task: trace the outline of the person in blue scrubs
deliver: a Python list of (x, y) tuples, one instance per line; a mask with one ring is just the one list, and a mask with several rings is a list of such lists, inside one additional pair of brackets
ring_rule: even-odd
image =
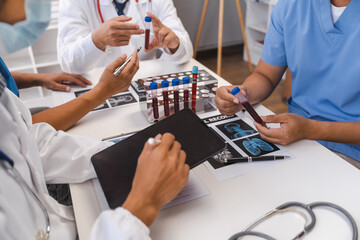
[[(260, 61), (254, 72), (250, 75), (240, 87), (252, 105), (267, 99), (280, 81), (287, 67), (292, 72), (292, 96), (287, 100), (289, 113), (262, 117), (265, 123), (280, 123), (280, 128), (267, 128), (259, 124), (254, 123), (263, 139), (279, 144), (286, 145), (301, 139), (308, 139), (317, 140), (327, 148), (356, 160), (354, 164), (359, 164), (360, 158), (360, 28), (360, 1), (354, 0), (279, 0), (273, 10)], [(230, 93), (233, 86), (218, 88), (215, 101), (221, 113), (230, 115), (240, 110), (241, 106), (233, 102), (234, 97)]]

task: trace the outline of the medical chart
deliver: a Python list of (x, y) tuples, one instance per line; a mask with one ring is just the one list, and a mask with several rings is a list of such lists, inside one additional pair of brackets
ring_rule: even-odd
[[(118, 107), (125, 106), (132, 104), (137, 103), (137, 101), (133, 94), (133, 93), (128, 90), (121, 93), (114, 95), (109, 98), (102, 104), (93, 109), (92, 111), (98, 111), (110, 109)], [(75, 89), (73, 92), (67, 93), (64, 92), (60, 94), (64, 103), (68, 102), (74, 99), (91, 90), (91, 88), (88, 88), (84, 89)]]
[[(201, 116), (202, 120), (221, 138), (227, 143), (227, 150), (230, 151), (233, 158), (246, 156), (255, 157), (265, 155), (284, 155), (293, 157), (291, 153), (283, 146), (282, 146), (268, 142), (262, 139), (253, 124), (253, 120), (247, 112), (240, 112), (232, 116), (227, 116), (219, 114), (214, 115), (214, 113)], [(223, 181), (258, 169), (283, 163), (288, 160), (278, 160), (246, 163), (225, 164), (217, 161), (211, 158), (203, 164), (214, 174), (219, 181)], [(278, 127), (275, 123), (270, 127)]]

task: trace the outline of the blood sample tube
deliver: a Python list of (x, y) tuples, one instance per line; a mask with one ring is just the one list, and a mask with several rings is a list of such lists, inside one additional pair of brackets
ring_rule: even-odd
[(193, 77), (192, 78), (192, 109), (193, 112), (196, 112), (196, 102), (197, 90), (198, 74), (198, 68), (197, 66), (193, 66), (192, 73)]
[(174, 99), (174, 109), (175, 113), (179, 111), (179, 85), (178, 87), (179, 83), (179, 79), (173, 79), (172, 82), (173, 91)]
[(184, 108), (189, 108), (189, 87), (190, 79), (189, 77), (185, 77), (182, 79), (183, 89), (183, 94)]
[(150, 27), (152, 19), (150, 17), (146, 16), (145, 19), (145, 49), (147, 50), (149, 49), (150, 35)]
[(257, 123), (264, 125), (264, 124), (261, 118), (256, 112), (254, 109), (247, 100), (245, 96), (242, 95), (239, 87), (235, 87), (231, 92), (240, 102), (243, 106)]
[(152, 82), (150, 85), (150, 86), (152, 101), (153, 115), (155, 120), (159, 118), (158, 102), (157, 93), (158, 86), (156, 82)]
[(198, 77), (198, 68), (197, 66), (193, 66), (192, 73), (192, 99), (195, 100), (196, 100), (197, 87)]
[(163, 80), (161, 83), (163, 98), (164, 114), (165, 116), (169, 116), (169, 90), (168, 92), (169, 82), (167, 80)]

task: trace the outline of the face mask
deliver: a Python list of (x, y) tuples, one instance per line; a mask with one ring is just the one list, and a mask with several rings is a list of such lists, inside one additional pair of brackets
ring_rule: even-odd
[(4, 23), (0, 23), (0, 55), (3, 56), (34, 44), (36, 40), (40, 37), (47, 27), (50, 21), (51, 13), (51, 4), (50, 0), (26, 0), (26, 20), (17, 23), (13, 25), (11, 25)]

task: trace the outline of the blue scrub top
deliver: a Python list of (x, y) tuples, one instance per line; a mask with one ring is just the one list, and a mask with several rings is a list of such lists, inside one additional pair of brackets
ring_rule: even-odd
[[(360, 121), (360, 0), (351, 1), (337, 22), (333, 25), (330, 0), (279, 0), (273, 10), (261, 57), (264, 62), (274, 66), (288, 66), (292, 74), (292, 95), (288, 100), (289, 112), (293, 112), (308, 118), (323, 121), (347, 122)], [(360, 161), (360, 145), (353, 145), (319, 141), (322, 144), (329, 148), (347, 155)]]
[(19, 97), (19, 92), (16, 84), (9, 70), (4, 62), (0, 56), (0, 72), (4, 79), (6, 84), (7, 88), (11, 91), (16, 95)]

